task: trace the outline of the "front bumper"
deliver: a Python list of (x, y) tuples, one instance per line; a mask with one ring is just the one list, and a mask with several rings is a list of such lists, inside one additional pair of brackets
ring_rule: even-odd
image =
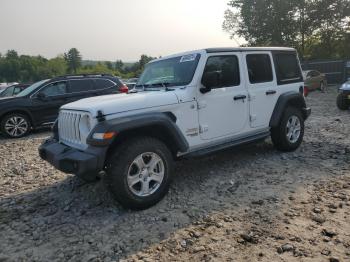
[(76, 175), (89, 180), (95, 178), (98, 173), (103, 169), (105, 161), (106, 148), (98, 147), (89, 147), (86, 151), (81, 151), (58, 142), (57, 140), (51, 138), (45, 141), (39, 148), (39, 154), (42, 159), (48, 162), (56, 168), (61, 171), (67, 173)]

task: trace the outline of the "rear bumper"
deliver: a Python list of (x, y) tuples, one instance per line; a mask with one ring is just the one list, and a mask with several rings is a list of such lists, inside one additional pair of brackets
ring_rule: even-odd
[(86, 179), (92, 179), (103, 169), (106, 151), (105, 148), (90, 147), (86, 150), (84, 152), (74, 148), (65, 145), (60, 143), (54, 139), (47, 139), (39, 148), (39, 154), (42, 159), (48, 162), (56, 168), (61, 171), (65, 173), (74, 174)]
[(305, 121), (311, 114), (311, 108), (303, 108), (303, 113)]

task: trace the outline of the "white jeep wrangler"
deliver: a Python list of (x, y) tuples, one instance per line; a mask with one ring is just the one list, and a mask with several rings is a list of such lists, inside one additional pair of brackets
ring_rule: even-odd
[(100, 171), (106, 171), (106, 180), (113, 194), (124, 207), (134, 209), (143, 209), (151, 206), (160, 201), (167, 191), (173, 174), (173, 163), (176, 159), (206, 154), (226, 148), (264, 139), (270, 136), (276, 148), (283, 151), (292, 151), (299, 147), (302, 141), (304, 132), (304, 122), (311, 112), (306, 106), (303, 94), (303, 78), (296, 51), (290, 48), (214, 48), (184, 53), (166, 57), (152, 61), (146, 67), (135, 88), (127, 94), (108, 95), (84, 99), (64, 106), (60, 110), (59, 116), (53, 129), (54, 135), (40, 146), (39, 151), (41, 157), (63, 172), (76, 174), (86, 180), (94, 179)]

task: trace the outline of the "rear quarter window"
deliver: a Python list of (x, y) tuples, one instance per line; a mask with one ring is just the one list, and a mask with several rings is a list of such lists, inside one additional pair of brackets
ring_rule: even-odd
[(106, 79), (96, 79), (94, 80), (95, 84), (95, 88), (96, 90), (107, 89), (117, 85), (118, 84), (110, 80)]
[(277, 78), (277, 81), (279, 85), (288, 84), (292, 83), (303, 82), (303, 79), (302, 74), (296, 52), (277, 52), (279, 53), (274, 53), (274, 60)]

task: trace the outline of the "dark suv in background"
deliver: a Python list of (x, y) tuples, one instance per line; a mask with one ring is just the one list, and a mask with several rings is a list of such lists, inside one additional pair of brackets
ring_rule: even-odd
[(38, 127), (51, 125), (57, 119), (59, 108), (63, 105), (80, 99), (89, 97), (128, 92), (128, 88), (116, 77), (109, 75), (68, 75), (40, 81), (28, 87), (14, 97), (9, 97), (4, 99), (0, 99), (0, 129), (2, 134), (8, 137), (13, 138), (23, 137), (30, 132), (30, 130)]

